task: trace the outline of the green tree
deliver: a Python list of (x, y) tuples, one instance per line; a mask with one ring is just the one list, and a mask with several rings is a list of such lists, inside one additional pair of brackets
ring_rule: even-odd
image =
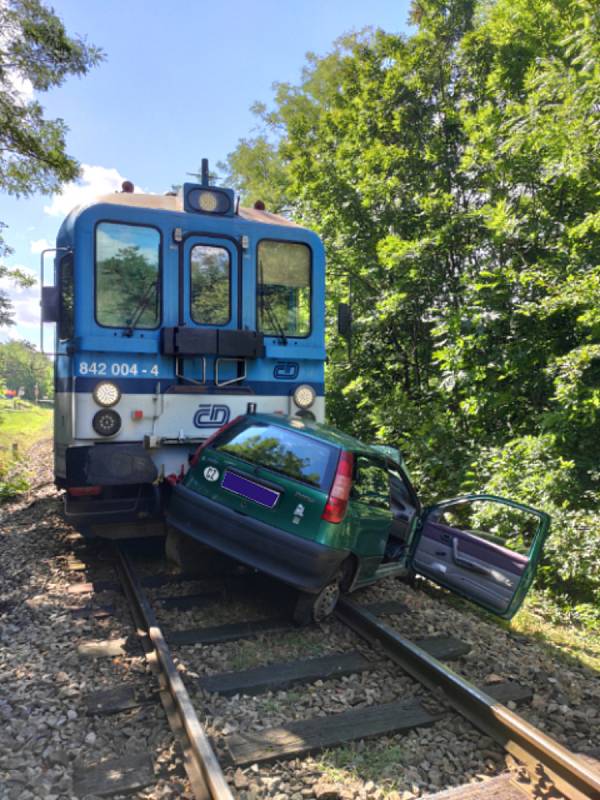
[[(221, 181), (224, 186), (233, 185), (239, 190), (242, 203), (250, 207), (257, 201), (263, 201), (270, 212), (284, 214), (290, 213), (290, 198), (288, 173), (279, 152), (277, 143), (271, 139), (265, 131), (253, 138), (240, 140), (235, 150), (229, 154), (226, 162), (216, 165), (225, 174)], [(256, 106), (255, 110), (258, 114), (261, 107)]]
[[(25, 84), (38, 93), (59, 85), (70, 75), (83, 75), (103, 58), (101, 51), (78, 37), (69, 37), (62, 22), (53, 11), (38, 0), (7, 0), (0, 4), (0, 190), (18, 197), (26, 197), (36, 192), (47, 194), (57, 191), (62, 183), (76, 178), (79, 171), (78, 163), (65, 152), (66, 125), (62, 119), (46, 120), (41, 104), (35, 99), (28, 100), (22, 90)], [(5, 292), (0, 291), (0, 326), (13, 324), (10, 299)], [(28, 282), (23, 274), (0, 263), (0, 277), (8, 275), (21, 284)], [(0, 260), (12, 251), (0, 234)], [(4, 226), (0, 221), (0, 233)]]
[[(433, 497), (466, 489), (495, 489), (546, 508), (557, 517), (551, 577), (565, 579), (572, 590), (600, 591), (600, 574), (587, 568), (600, 548), (600, 482), (593, 443), (600, 441), (600, 118), (600, 8), (595, 0), (415, 0), (411, 15), (417, 31), (407, 38), (372, 30), (340, 39), (326, 57), (309, 56), (298, 85), (276, 84), (273, 108), (255, 106), (266, 138), (277, 203), (321, 234), (327, 247), (329, 322), (337, 301), (351, 298), (356, 321), (351, 360), (330, 324), (327, 388), (330, 419), (361, 436), (401, 444), (425, 494)], [(270, 170), (259, 171), (265, 140), (244, 140), (229, 158), (230, 174), (249, 197), (265, 190)], [(560, 549), (571, 548), (568, 571), (559, 557)]]
[(48, 357), (39, 352), (35, 346), (29, 342), (23, 341), (12, 341), (0, 344), (0, 381), (9, 389), (17, 391), (23, 387), (25, 398), (31, 401), (36, 399), (36, 387), (37, 385), (40, 397), (53, 397), (53, 373), (52, 364)]

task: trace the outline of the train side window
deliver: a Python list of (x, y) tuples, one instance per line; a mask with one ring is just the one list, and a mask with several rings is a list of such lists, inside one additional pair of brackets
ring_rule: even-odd
[(68, 340), (72, 338), (74, 333), (74, 288), (73, 265), (73, 258), (72, 254), (67, 254), (61, 260), (59, 266), (60, 310), (58, 329), (58, 335), (60, 340)]
[(191, 262), (191, 293), (190, 297), (191, 305), (190, 313), (193, 320), (199, 324), (216, 325), (223, 325), (229, 322), (231, 316), (230, 299), (231, 269), (231, 259), (229, 251), (225, 248), (205, 245), (195, 245), (191, 250), (190, 258)]
[(258, 330), (271, 336), (308, 337), (311, 329), (311, 251), (306, 244), (267, 240), (263, 240), (258, 244), (257, 273), (257, 310)]
[(160, 232), (153, 227), (102, 222), (96, 226), (96, 297), (95, 302), (96, 320), (101, 326), (149, 329), (156, 328), (160, 321), (160, 284), (159, 280), (160, 258)]

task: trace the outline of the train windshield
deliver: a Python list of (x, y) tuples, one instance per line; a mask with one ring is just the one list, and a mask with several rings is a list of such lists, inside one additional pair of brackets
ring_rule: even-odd
[(320, 488), (327, 492), (339, 451), (328, 444), (278, 426), (255, 422), (241, 426), (235, 426), (226, 432), (214, 445), (216, 449), (293, 478)]
[(112, 327), (152, 329), (157, 327), (160, 321), (160, 287), (159, 277), (160, 255), (160, 232), (153, 227), (102, 222), (96, 226), (96, 320), (101, 326)]
[(257, 305), (258, 329), (268, 335), (300, 338), (309, 336), (311, 328), (311, 253), (308, 245), (280, 241), (264, 240), (258, 245)]

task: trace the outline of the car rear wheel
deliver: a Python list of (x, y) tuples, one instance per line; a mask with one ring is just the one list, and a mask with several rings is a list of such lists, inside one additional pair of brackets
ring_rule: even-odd
[(301, 593), (296, 602), (293, 615), (294, 621), (299, 625), (306, 625), (312, 622), (321, 622), (333, 613), (338, 601), (340, 594), (340, 583), (338, 577), (322, 588), (318, 594)]

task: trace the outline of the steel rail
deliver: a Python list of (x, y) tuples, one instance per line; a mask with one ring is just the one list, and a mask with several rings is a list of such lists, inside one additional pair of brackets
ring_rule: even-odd
[(508, 752), (524, 765), (535, 782), (545, 775), (568, 800), (600, 800), (600, 773), (593, 771), (574, 754), (520, 716), (469, 682), (381, 621), (374, 615), (347, 598), (341, 598), (337, 605), (336, 614), (340, 620), (373, 645), (378, 643), (386, 654), (414, 678), (431, 690), (442, 690), (451, 706), (496, 741)]
[(161, 629), (132, 566), (130, 559), (121, 545), (115, 545), (118, 572), (136, 624), (141, 631), (146, 657), (151, 667), (159, 676), (161, 687), (160, 697), (167, 714), (170, 726), (180, 742), (184, 753), (184, 762), (196, 800), (234, 800), (209, 740), (198, 718), (189, 695), (179, 674)]

